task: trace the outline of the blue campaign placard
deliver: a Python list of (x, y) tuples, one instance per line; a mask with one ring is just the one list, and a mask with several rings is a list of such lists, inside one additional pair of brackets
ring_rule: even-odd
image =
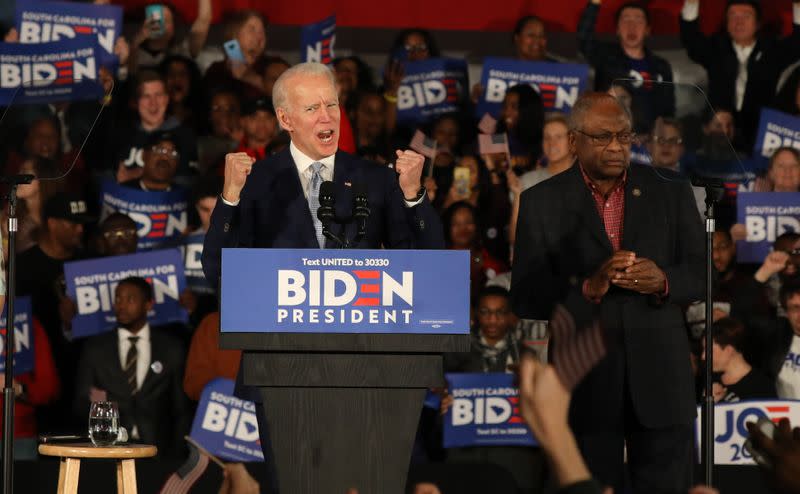
[(184, 271), (184, 263), (180, 250), (176, 248), (64, 263), (64, 271), (67, 288), (67, 295), (75, 301), (77, 308), (77, 313), (72, 322), (72, 336), (76, 338), (86, 337), (112, 330), (116, 327), (116, 320), (113, 308), (114, 295), (117, 284), (128, 277), (135, 276), (145, 278), (152, 285), (155, 299), (153, 309), (148, 315), (148, 322), (152, 325), (160, 325), (175, 322), (188, 322), (188, 314), (179, 303), (179, 296), (186, 286)]
[(544, 62), (534, 62), (503, 58), (488, 57), (484, 61), (481, 78), (482, 92), (475, 113), (479, 117), (487, 113), (497, 117), (501, 108), (507, 89), (517, 84), (529, 84), (540, 93), (545, 111), (556, 111), (568, 113), (576, 101), (580, 93), (587, 89), (589, 69), (587, 65)]
[(230, 379), (216, 378), (208, 383), (202, 392), (190, 433), (190, 437), (212, 454), (227, 461), (240, 462), (264, 462), (254, 402), (234, 397), (234, 381)]
[(765, 166), (775, 150), (781, 147), (792, 147), (796, 149), (800, 149), (800, 117), (790, 115), (768, 108), (763, 108), (761, 112), (757, 136), (754, 147), (753, 156), (762, 162), (762, 166)]
[[(16, 297), (14, 324), (15, 332), (14, 372), (14, 376), (33, 371), (35, 359), (34, 352), (34, 336), (31, 297)], [(7, 330), (8, 308), (6, 303), (0, 316), (0, 351), (0, 373), (5, 373), (5, 343)]]
[(202, 264), (202, 255), (205, 236), (204, 232), (190, 234), (186, 236), (182, 247), (184, 259), (185, 274), (187, 285), (192, 291), (198, 294), (214, 294), (216, 291), (211, 283), (208, 282), (203, 271)]
[(100, 47), (98, 58), (100, 65), (118, 65), (118, 58), (114, 54), (114, 45), (122, 30), (123, 10), (121, 6), (83, 3), (38, 0), (36, 1), (20, 1), (16, 2), (15, 25), (19, 34), (19, 42), (23, 44), (34, 44), (65, 41), (72, 39), (95, 39)]
[(469, 334), (469, 252), (454, 250), (333, 250), (311, 249), (222, 249), (221, 326), (223, 332), (259, 332), (417, 334)]
[(783, 193), (765, 192), (761, 193), (747, 192), (740, 192), (737, 197), (737, 222), (745, 225), (747, 232), (746, 240), (737, 242), (737, 261), (747, 263), (762, 263), (767, 255), (772, 251), (772, 246), (776, 238), (782, 234), (788, 232), (800, 233), (800, 193)]
[(467, 87), (467, 70), (466, 61), (461, 59), (435, 58), (422, 61), (410, 62), (405, 63), (405, 74), (399, 87), (397, 97), (397, 120), (400, 124), (410, 126), (421, 124), (429, 121), (441, 114), (459, 111), (459, 105), (465, 98)]
[(483, 446), (536, 446), (537, 444), (519, 411), (519, 391), (513, 382), (515, 376), (504, 373), (448, 373), (446, 377), (449, 393), (454, 399), (444, 418), (443, 444), (445, 448)]
[(103, 95), (103, 90), (98, 81), (99, 57), (100, 48), (95, 39), (87, 38), (39, 44), (0, 43), (0, 106), (7, 106), (19, 104), (35, 104), (84, 99), (100, 99)]
[(143, 250), (155, 248), (162, 246), (172, 246), (181, 244), (181, 238), (188, 225), (188, 190), (181, 187), (174, 187), (168, 191), (145, 191), (124, 186), (110, 180), (105, 180), (102, 185), (101, 192), (102, 218), (113, 212), (120, 212), (128, 215), (137, 223), (138, 249)]
[(333, 15), (318, 22), (303, 26), (301, 30), (301, 62), (316, 62), (330, 65), (335, 57), (334, 52), (336, 25), (336, 15)]

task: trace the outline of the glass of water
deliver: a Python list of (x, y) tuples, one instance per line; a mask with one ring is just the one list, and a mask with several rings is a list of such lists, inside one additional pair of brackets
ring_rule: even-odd
[(97, 402), (92, 402), (89, 417), (89, 436), (92, 443), (96, 446), (110, 446), (114, 444), (118, 438), (119, 428), (119, 415), (117, 403), (108, 401), (99, 401)]

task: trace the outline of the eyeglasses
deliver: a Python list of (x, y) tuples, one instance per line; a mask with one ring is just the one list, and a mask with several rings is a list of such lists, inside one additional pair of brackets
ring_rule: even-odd
[(405, 45), (404, 47), (406, 51), (410, 53), (417, 52), (424, 52), (428, 51), (428, 49), (427, 45), (423, 44), (418, 44), (420, 45)]
[(598, 146), (602, 146), (604, 147), (610, 145), (615, 137), (619, 143), (623, 145), (630, 145), (636, 137), (635, 133), (630, 131), (626, 131), (614, 133), (590, 134), (575, 128), (575, 131), (588, 137), (591, 139), (593, 145)]
[(682, 144), (682, 138), (676, 137), (669, 138), (661, 136), (654, 136), (653, 141), (657, 144), (664, 146), (676, 146)]
[(130, 230), (113, 230), (104, 232), (103, 231), (103, 235), (106, 240), (123, 239), (130, 239), (136, 237), (136, 231)]
[(493, 310), (486, 308), (480, 308), (477, 312), (479, 316), (484, 317), (489, 317), (493, 315), (498, 317), (502, 317), (506, 316), (510, 313), (510, 309), (501, 309)]
[(151, 151), (162, 156), (178, 160), (179, 155), (178, 151), (174, 149), (169, 148), (165, 147), (155, 146), (151, 148)]

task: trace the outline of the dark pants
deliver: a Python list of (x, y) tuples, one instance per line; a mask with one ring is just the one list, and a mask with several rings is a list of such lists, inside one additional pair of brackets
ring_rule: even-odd
[(692, 485), (693, 465), (693, 424), (681, 424), (658, 428), (645, 427), (635, 413), (626, 373), (624, 351), (613, 352), (596, 370), (607, 376), (620, 377), (608, 379), (609, 387), (593, 391), (603, 395), (603, 412), (586, 414), (586, 410), (579, 411), (581, 424), (575, 424), (576, 439), (589, 469), (594, 477), (604, 485), (613, 487), (615, 493), (624, 493), (625, 475), (623, 447), (627, 445), (627, 460), (632, 492), (652, 494), (685, 494)]

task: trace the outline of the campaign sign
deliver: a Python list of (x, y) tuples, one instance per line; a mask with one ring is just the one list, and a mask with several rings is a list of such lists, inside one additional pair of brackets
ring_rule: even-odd
[(148, 316), (148, 322), (152, 325), (159, 325), (173, 322), (188, 322), (188, 313), (179, 305), (179, 297), (186, 285), (184, 274), (184, 265), (180, 250), (176, 248), (64, 263), (64, 270), (68, 296), (74, 300), (77, 306), (77, 313), (72, 322), (72, 335), (76, 338), (86, 337), (112, 330), (116, 327), (116, 320), (113, 308), (115, 290), (120, 281), (132, 276), (144, 277), (152, 286), (154, 294), (154, 305)]
[(405, 75), (398, 90), (397, 99), (397, 122), (409, 126), (426, 122), (441, 114), (455, 112), (459, 109), (459, 104), (463, 99), (466, 93), (467, 81), (467, 70), (465, 60), (441, 58), (435, 58), (422, 61), (405, 63)]
[(203, 390), (189, 436), (210, 453), (226, 461), (239, 462), (264, 462), (254, 402), (234, 397), (234, 381), (230, 379), (216, 378), (208, 383)]
[(100, 65), (118, 64), (118, 59), (114, 54), (114, 45), (122, 29), (123, 10), (121, 6), (39, 0), (29, 2), (17, 1), (16, 6), (15, 24), (19, 35), (19, 42), (25, 44), (34, 44), (63, 41), (73, 39), (96, 39), (101, 49), (97, 54)]
[(757, 136), (754, 148), (753, 156), (765, 163), (770, 159), (775, 150), (781, 147), (791, 147), (800, 150), (800, 117), (793, 116), (768, 108), (763, 108), (761, 112)]
[[(26, 296), (24, 297), (16, 297), (15, 309), (14, 340), (15, 347), (14, 358), (14, 375), (17, 376), (34, 370), (34, 337), (31, 298)], [(6, 304), (0, 316), (0, 351), (0, 373), (5, 373), (5, 341), (7, 329), (8, 308)]]
[(508, 88), (520, 83), (531, 85), (541, 96), (545, 111), (569, 112), (579, 96), (587, 87), (589, 69), (588, 65), (521, 61), (512, 59), (489, 57), (484, 60), (481, 81), (483, 90), (476, 108), (476, 115), (480, 116), (487, 113), (497, 117)]
[(748, 192), (740, 192), (737, 197), (737, 223), (744, 224), (747, 231), (746, 240), (737, 242), (737, 258), (739, 262), (752, 263), (761, 263), (771, 251), (775, 239), (782, 234), (788, 232), (800, 233), (800, 193)]
[[(714, 408), (714, 440), (714, 463), (718, 465), (756, 465), (750, 454), (743, 446), (749, 436), (749, 432), (746, 427), (746, 423), (751, 422), (755, 423), (761, 418), (766, 418), (776, 423), (783, 418), (788, 418), (793, 425), (800, 423), (800, 401), (788, 400), (770, 400), (766, 401), (745, 401), (733, 403), (724, 403), (716, 404)], [(701, 425), (702, 421), (701, 408), (699, 405), (695, 422), (695, 437), (698, 455), (700, 450)]]
[(301, 31), (301, 62), (316, 62), (330, 65), (335, 57), (334, 52), (336, 21), (335, 15), (333, 15), (319, 22), (304, 26)]
[(202, 256), (205, 233), (200, 232), (189, 235), (185, 238), (185, 242), (182, 247), (184, 258), (185, 276), (188, 287), (194, 292), (200, 294), (215, 294), (214, 286), (206, 280), (202, 267)]
[(537, 444), (519, 411), (519, 389), (513, 384), (514, 375), (504, 373), (447, 373), (446, 378), (453, 401), (444, 418), (443, 444), (445, 448), (479, 446), (536, 446)]
[(102, 86), (98, 82), (99, 47), (94, 39), (75, 39), (40, 44), (0, 43), (0, 106), (7, 106), (13, 104), (39, 104), (59, 101), (102, 98), (103, 94)]
[(336, 250), (314, 249), (222, 249), (221, 326), (224, 332), (370, 333), (375, 334), (469, 334), (469, 252), (454, 250)]
[(101, 196), (102, 218), (113, 212), (120, 212), (128, 215), (137, 223), (138, 249), (143, 250), (150, 249), (165, 245), (177, 245), (179, 239), (188, 226), (188, 192), (185, 188), (175, 187), (169, 191), (145, 191), (124, 186), (110, 180), (105, 180), (102, 185)]

